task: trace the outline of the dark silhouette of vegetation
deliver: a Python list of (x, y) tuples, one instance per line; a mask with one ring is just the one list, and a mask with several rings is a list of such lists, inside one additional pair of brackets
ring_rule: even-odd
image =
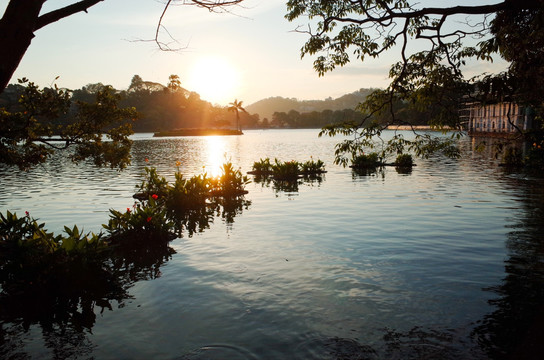
[(317, 176), (326, 173), (325, 169), (325, 165), (323, 161), (319, 160), (316, 161), (312, 159), (305, 162), (300, 162), (293, 160), (284, 162), (276, 159), (272, 163), (269, 158), (265, 158), (253, 163), (252, 170), (247, 173), (263, 178), (270, 176), (276, 180), (295, 180), (302, 177)]
[(223, 219), (227, 225), (232, 224), (236, 215), (249, 207), (250, 202), (244, 199), (244, 187), (248, 180), (228, 162), (222, 166), (222, 174), (216, 178), (210, 178), (205, 174), (186, 179), (178, 171), (175, 175), (175, 182), (171, 185), (153, 169), (147, 169), (147, 176), (138, 190), (147, 195), (125, 211), (110, 210), (110, 220), (103, 226), (107, 233), (94, 234), (82, 232), (77, 226), (65, 227), (63, 234), (53, 234), (27, 212), (22, 218), (8, 211), (0, 214), (0, 352), (5, 358), (21, 357), (18, 339), (26, 334), (32, 326), (39, 326), (45, 338), (50, 337), (56, 340), (46, 345), (60, 358), (84, 356), (92, 353), (92, 347), (88, 345), (86, 334), (91, 332), (96, 320), (97, 313), (123, 305), (131, 296), (129, 290), (137, 281), (153, 279), (161, 276), (160, 268), (177, 252), (168, 244), (174, 238), (201, 232), (210, 227), (216, 217)]
[[(0, 21), (0, 46), (3, 50), (0, 54), (0, 93), (5, 89), (36, 34), (41, 29), (65, 18), (81, 12), (86, 12), (92, 7), (102, 2), (104, 0), (77, 0), (45, 13), (41, 11), (46, 0), (10, 0)], [(170, 7), (179, 3), (185, 5), (192, 5), (216, 12), (225, 11), (227, 7), (235, 6), (244, 0), (167, 0), (164, 4), (164, 10), (157, 22), (156, 32), (153, 40), (161, 50), (173, 50), (164, 42), (160, 38), (163, 16)]]
[[(413, 112), (424, 113), (434, 108), (429, 117), (430, 124), (440, 129), (447, 128), (462, 131), (462, 126), (459, 111), (464, 96), (477, 95), (471, 100), (485, 103), (492, 101), (509, 101), (534, 107), (537, 118), (542, 118), (543, 90), (543, 68), (542, 64), (544, 44), (543, 27), (544, 0), (499, 0), (491, 4), (465, 6), (454, 4), (434, 6), (406, 0), (336, 1), (332, 2), (288, 0), (286, 18), (291, 21), (302, 19), (311, 22), (306, 26), (299, 26), (296, 30), (309, 36), (301, 50), (302, 56), (315, 56), (314, 69), (321, 75), (347, 64), (353, 59), (362, 60), (379, 57), (388, 51), (399, 50), (399, 61), (391, 65), (390, 73), (391, 83), (386, 89), (373, 92), (358, 108), (365, 116), (361, 122), (334, 124), (323, 129), (323, 135), (345, 134), (354, 136), (353, 140), (338, 145), (336, 154), (339, 162), (346, 164), (344, 154), (356, 154), (366, 146), (369, 139), (380, 135), (389, 124), (412, 124), (413, 117), (404, 116)], [(462, 75), (469, 60), (492, 61), (493, 56), (500, 56), (511, 64), (506, 72), (467, 79)], [(444, 151), (450, 156), (458, 156), (451, 141), (441, 141), (423, 136), (410, 141), (399, 139), (404, 147), (423, 156), (435, 151)], [(385, 123), (374, 123), (374, 116), (388, 114), (389, 120)], [(455, 21), (464, 16), (464, 22)], [(417, 41), (418, 47), (410, 46)], [(422, 49), (426, 41), (428, 46)], [(408, 111), (402, 111), (408, 105)]]
[(242, 105), (243, 102), (236, 99), (231, 103), (229, 104), (228, 111), (233, 112), (235, 113), (236, 117), (236, 128), (239, 132), (241, 130), (240, 123), (240, 112), (244, 113), (248, 113)]
[[(133, 131), (142, 132), (170, 131), (182, 128), (205, 129), (231, 129), (236, 126), (247, 128), (255, 128), (260, 126), (258, 115), (251, 115), (241, 110), (234, 121), (227, 107), (215, 106), (204, 100), (196, 93), (184, 89), (178, 76), (170, 75), (168, 85), (145, 81), (139, 76), (135, 74), (128, 89), (120, 91), (101, 83), (89, 84), (75, 91), (56, 87), (40, 89), (34, 84), (25, 79), (21, 80), (19, 84), (10, 84), (0, 96), (0, 162), (25, 168), (30, 167), (47, 160), (53, 151), (65, 150), (70, 147), (76, 150), (68, 155), (75, 161), (91, 159), (98, 165), (107, 165), (123, 169), (130, 161), (129, 155), (131, 143), (128, 137)], [(103, 141), (104, 134), (111, 141)]]
[(71, 99), (70, 92), (57, 87), (40, 89), (33, 83), (24, 79), (19, 82), (26, 85), (13, 86), (14, 91), (7, 92), (7, 96), (3, 96), (0, 111), (0, 162), (25, 169), (46, 161), (53, 152), (70, 148), (75, 150), (68, 156), (75, 162), (92, 159), (97, 166), (106, 165), (123, 169), (130, 161), (130, 152), (131, 142), (127, 137), (132, 134), (132, 122), (137, 116), (135, 109), (119, 106), (120, 96), (111, 87), (103, 86), (92, 94), (92, 102)]

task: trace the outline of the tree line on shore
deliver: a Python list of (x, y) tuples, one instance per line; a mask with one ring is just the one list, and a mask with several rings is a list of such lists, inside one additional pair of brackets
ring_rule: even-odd
[[(180, 128), (228, 128), (236, 126), (236, 116), (226, 107), (215, 105), (201, 98), (198, 93), (183, 88), (177, 75), (170, 75), (167, 85), (143, 80), (139, 75), (134, 75), (128, 89), (124, 90), (113, 89), (114, 92), (120, 96), (119, 107), (124, 108), (134, 108), (138, 113), (138, 119), (132, 123), (132, 129), (136, 132), (150, 132), (168, 130)], [(0, 96), (0, 107), (12, 113), (20, 110), (19, 100), (24, 93), (25, 86), (18, 84), (10, 84)], [(79, 89), (69, 91), (71, 100), (73, 104), (80, 102), (87, 103), (94, 103), (97, 93), (108, 86), (99, 81), (98, 83), (88, 84)], [(240, 116), (241, 127), (250, 128), (258, 127), (260, 120), (257, 114), (250, 114), (242, 112)], [(73, 115), (72, 110), (59, 115), (59, 122), (68, 122)]]
[[(329, 109), (308, 111), (300, 111), (296, 110), (298, 104), (308, 103), (291, 99), (292, 109), (285, 111), (274, 111), (270, 119), (266, 117), (261, 119), (260, 114), (243, 111), (238, 114), (239, 120), (227, 106), (215, 105), (201, 98), (199, 93), (182, 88), (178, 75), (171, 75), (166, 85), (155, 82), (145, 81), (138, 75), (134, 75), (129, 87), (125, 90), (112, 89), (120, 96), (119, 107), (124, 108), (135, 108), (139, 115), (137, 120), (132, 125), (134, 132), (152, 132), (170, 130), (182, 128), (233, 128), (237, 126), (237, 121), (242, 129), (268, 128), (321, 128), (327, 125), (346, 122), (353, 123), (361, 121), (366, 115), (356, 110), (357, 102), (353, 99), (341, 109), (333, 110)], [(25, 87), (21, 84), (9, 84), (3, 93), (0, 93), (0, 107), (12, 112), (20, 110), (20, 104), (19, 100), (24, 93)], [(73, 103), (79, 102), (90, 103), (94, 102), (98, 91), (102, 90), (109, 85), (99, 82), (86, 85), (79, 89), (67, 90)], [(412, 123), (418, 125), (427, 124), (427, 114), (411, 112)], [(60, 115), (59, 123), (67, 122), (74, 114), (72, 110)], [(389, 120), (387, 113), (380, 116), (375, 116), (375, 123), (385, 123)], [(331, 99), (320, 101), (312, 101), (316, 108), (323, 107), (330, 103)], [(348, 94), (338, 99), (349, 97), (354, 94)], [(399, 109), (408, 105), (399, 104)], [(250, 104), (249, 109), (255, 107)]]

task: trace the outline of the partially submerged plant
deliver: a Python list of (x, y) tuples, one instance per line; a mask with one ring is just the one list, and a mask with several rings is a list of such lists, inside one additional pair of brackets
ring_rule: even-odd
[(313, 159), (310, 160), (300, 164), (301, 172), (305, 175), (310, 175), (321, 174), (325, 172), (325, 169), (324, 162), (321, 160), (314, 161)]
[(411, 154), (399, 154), (396, 159), (394, 163), (395, 166), (398, 167), (410, 168), (411, 167), (414, 165), (413, 160), (413, 158)]
[(239, 169), (235, 169), (231, 162), (226, 162), (221, 168), (222, 174), (216, 178), (212, 179), (210, 193), (212, 196), (233, 197), (239, 196), (247, 193), (244, 187), (251, 181), (245, 176), (244, 176)]
[(367, 155), (363, 154), (356, 156), (352, 159), (352, 168), (361, 169), (375, 168), (377, 167), (381, 164), (378, 153), (374, 152), (371, 153)]
[(108, 246), (102, 234), (86, 233), (79, 230), (77, 226), (69, 227), (64, 227), (65, 234), (56, 235), (46, 230), (44, 223), (40, 224), (28, 215), (19, 219), (16, 214), (7, 211), (5, 215), (0, 212), (0, 288), (3, 294), (14, 294), (21, 293), (22, 289), (33, 292), (46, 291), (54, 291), (54, 287), (66, 285), (66, 281), (76, 282), (81, 281), (82, 273), (100, 273)]
[(137, 188), (138, 192), (136, 198), (143, 200), (147, 199), (150, 195), (154, 194), (164, 196), (168, 191), (168, 182), (165, 178), (158, 175), (155, 168), (151, 168), (145, 167), (146, 177), (142, 182)]
[(293, 180), (298, 178), (300, 174), (299, 162), (293, 160), (285, 162), (281, 162), (277, 159), (275, 159), (275, 163), (272, 166), (273, 175), (274, 179), (281, 180)]
[(125, 212), (121, 212), (110, 208), (110, 218), (107, 224), (101, 226), (109, 233), (110, 237), (114, 241), (118, 238), (136, 237), (145, 233), (147, 237), (151, 237), (161, 239), (168, 239), (174, 237), (175, 229), (175, 225), (169, 216), (168, 211), (163, 200), (159, 200), (159, 195), (153, 194), (149, 199), (134, 204), (133, 208), (127, 208)]
[(253, 163), (251, 174), (260, 175), (267, 175), (272, 173), (272, 165), (269, 158), (265, 158)]

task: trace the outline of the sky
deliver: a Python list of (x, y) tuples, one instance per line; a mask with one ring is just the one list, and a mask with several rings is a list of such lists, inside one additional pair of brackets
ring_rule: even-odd
[[(292, 31), (300, 25), (305, 25), (304, 18), (290, 22), (285, 19), (285, 0), (245, 0), (242, 7), (231, 8), (231, 13), (217, 14), (191, 6), (173, 6), (167, 12), (163, 22), (172, 38), (178, 41), (171, 46), (182, 48), (178, 51), (161, 51), (153, 41), (146, 41), (154, 38), (157, 24), (165, 5), (160, 0), (106, 0), (88, 9), (88, 13), (78, 13), (38, 30), (33, 41), (11, 81), (15, 83), (18, 78), (25, 77), (44, 87), (55, 83), (60, 87), (76, 89), (90, 83), (102, 82), (120, 90), (127, 89), (133, 76), (138, 75), (147, 81), (157, 82), (166, 85), (171, 74), (178, 75), (184, 88), (198, 92), (204, 100), (223, 106), (237, 99), (248, 105), (265, 98), (279, 96), (302, 100), (335, 98), (362, 88), (385, 87), (390, 83), (387, 76), (390, 65), (398, 58), (398, 52), (391, 52), (378, 59), (353, 62), (321, 77), (313, 70), (311, 57), (300, 58), (300, 50), (307, 39), (306, 35)], [(46, 1), (42, 13), (74, 2), (69, 0)], [(4, 11), (9, 0), (0, 0), (0, 14)], [(474, 64), (477, 71), (486, 70), (487, 64)]]

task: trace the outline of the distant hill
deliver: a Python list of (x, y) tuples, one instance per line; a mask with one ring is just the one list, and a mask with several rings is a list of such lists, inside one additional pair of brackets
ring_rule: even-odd
[(288, 112), (291, 110), (295, 110), (301, 113), (316, 111), (320, 112), (324, 110), (335, 110), (354, 109), (359, 103), (364, 101), (367, 95), (376, 90), (371, 88), (367, 89), (362, 89), (335, 99), (330, 98), (323, 100), (298, 100), (294, 98), (273, 97), (261, 100), (245, 107), (248, 112), (253, 114), (258, 113), (261, 119), (266, 118), (271, 121), (273, 112)]

